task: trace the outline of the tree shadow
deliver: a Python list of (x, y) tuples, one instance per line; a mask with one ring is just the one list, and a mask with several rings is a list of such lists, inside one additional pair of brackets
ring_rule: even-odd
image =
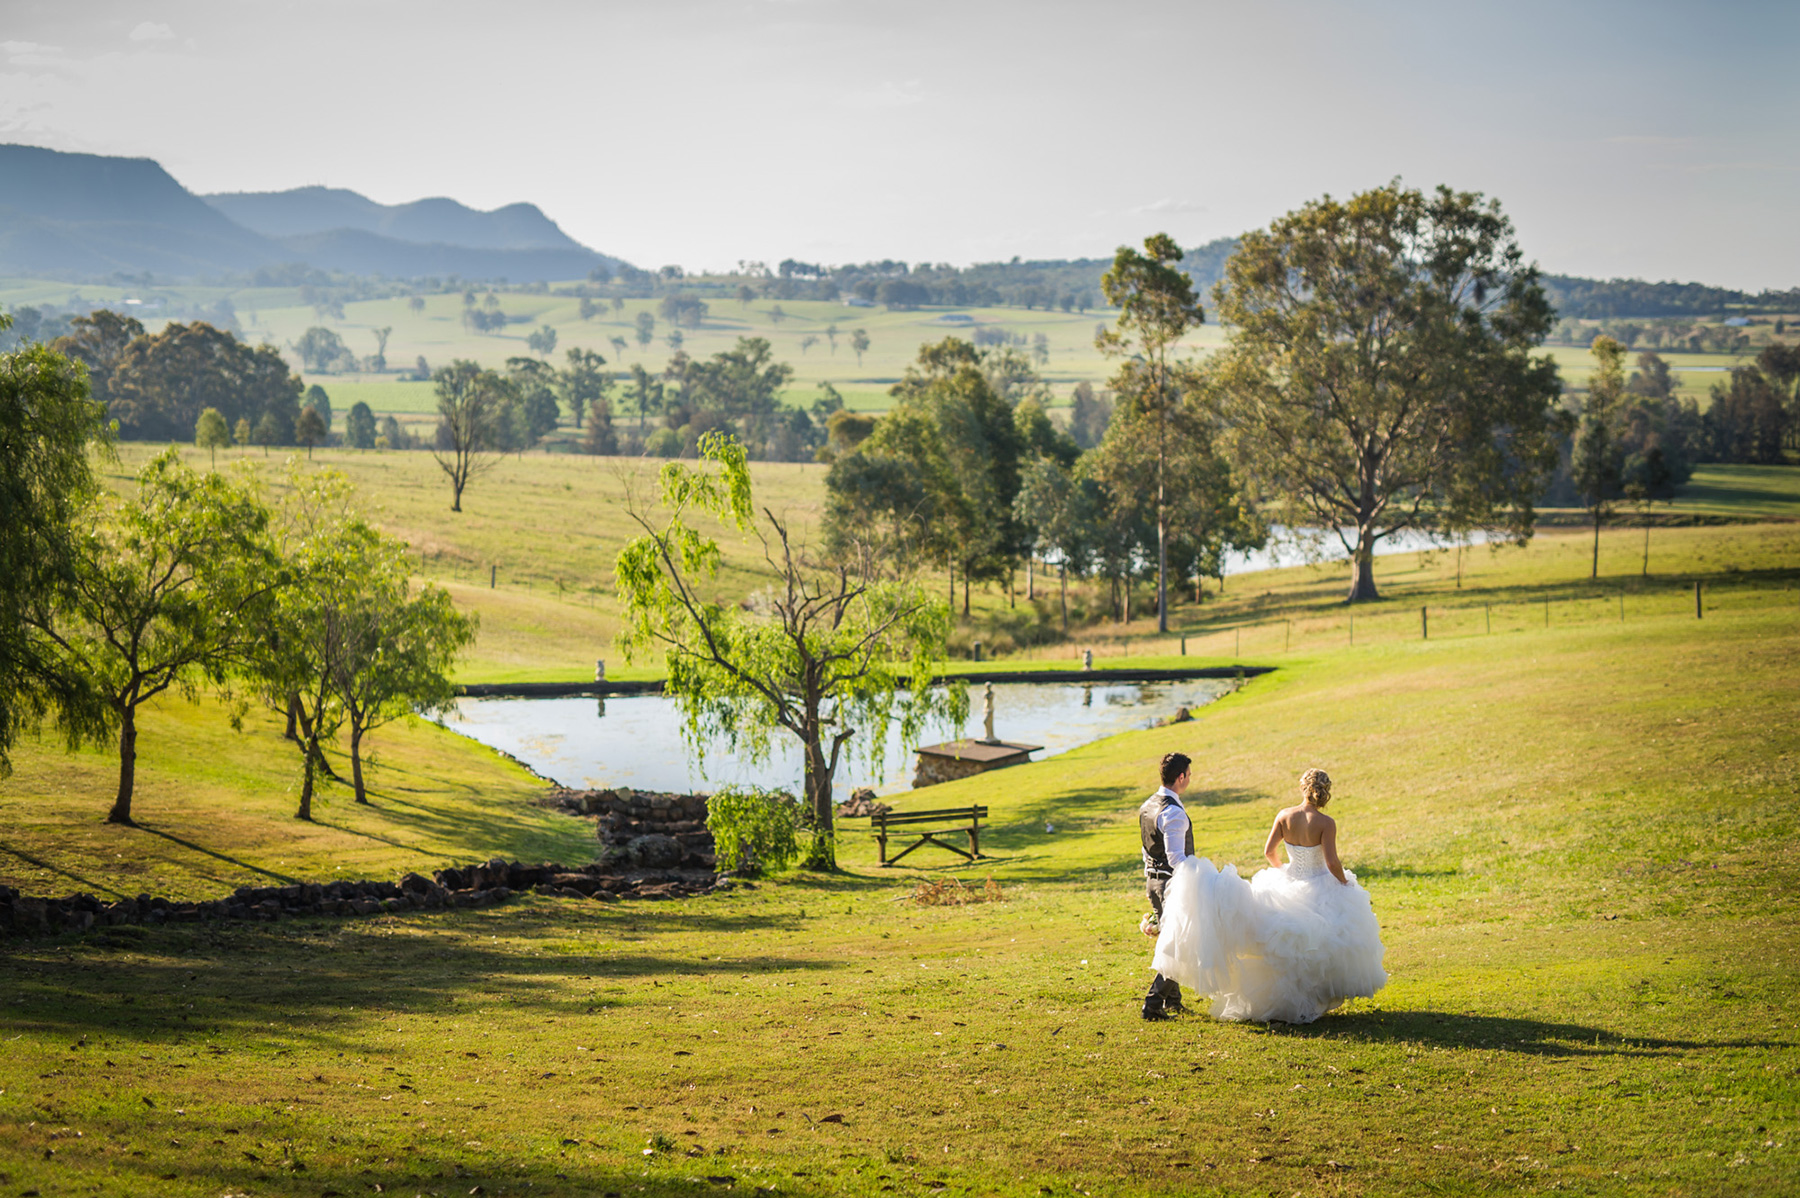
[(80, 875), (6, 844), (0, 844), (0, 850), (8, 853), (33, 866), (76, 883), (89, 893), (110, 895), (117, 899), (124, 899), (127, 895), (112, 887)]
[(214, 858), (248, 872), (279, 881), (284, 884), (294, 884), (302, 880), (252, 864), (151, 826), (139, 821), (137, 825), (138, 829), (177, 844), (193, 852)]
[[(849, 964), (763, 953), (729, 956), (734, 935), (752, 931), (799, 931), (807, 921), (797, 916), (681, 910), (677, 904), (606, 904), (557, 899), (487, 911), (354, 921), (324, 918), (285, 920), (277, 928), (243, 924), (111, 928), (83, 937), (33, 943), (0, 943), (0, 972), (19, 976), (6, 1017), (20, 1026), (78, 1033), (104, 1031), (151, 1039), (164, 1035), (252, 1033), (275, 1019), (297, 1040), (338, 1052), (365, 1035), (370, 1003), (384, 1011), (428, 1016), (453, 1012), (473, 1001), (558, 1014), (592, 1013), (628, 1000), (594, 992), (593, 987), (624, 983), (671, 986), (698, 978), (848, 970)], [(720, 957), (611, 952), (602, 944), (633, 941), (652, 932), (657, 936), (698, 931), (720, 947)], [(504, 945), (478, 936), (488, 920), (504, 921)], [(412, 931), (413, 935), (381, 935), (388, 930)]]
[(1574, 1058), (1600, 1056), (1656, 1057), (1691, 1051), (1730, 1048), (1767, 1050), (1796, 1048), (1800, 1042), (1774, 1039), (1695, 1040), (1629, 1035), (1589, 1026), (1514, 1017), (1471, 1015), (1448, 1011), (1370, 1009), (1331, 1014), (1310, 1025), (1261, 1024), (1268, 1034), (1315, 1039), (1342, 1039), (1384, 1043), (1402, 1042), (1449, 1049), (1483, 1048), (1534, 1056)]

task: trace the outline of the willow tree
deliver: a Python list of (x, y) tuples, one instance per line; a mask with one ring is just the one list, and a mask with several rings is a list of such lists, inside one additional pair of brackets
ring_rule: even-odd
[(1256, 486), (1270, 516), (1290, 527), (1312, 527), (1336, 533), (1354, 563), (1348, 602), (1378, 599), (1371, 563), (1377, 542), (1410, 529), (1442, 534), (1477, 528), (1520, 541), (1534, 530), (1534, 503), (1556, 466), (1558, 376), (1552, 359), (1532, 356), (1555, 319), (1535, 266), (1526, 263), (1497, 201), (1441, 187), (1430, 196), (1394, 183), (1339, 202), (1325, 196), (1244, 237), (1213, 295), (1228, 343), (1207, 372), (1239, 467)]
[[(719, 739), (754, 760), (767, 760), (777, 730), (797, 739), (805, 759), (805, 805), (812, 833), (807, 868), (836, 869), (832, 796), (835, 771), (852, 755), (879, 762), (891, 723), (898, 718), (903, 740), (913, 744), (933, 719), (960, 725), (968, 710), (964, 688), (933, 686), (951, 623), (948, 608), (909, 583), (883, 576), (877, 554), (845, 552), (828, 563), (814, 558), (773, 511), (755, 509), (745, 448), (715, 431), (700, 440), (701, 468), (670, 461), (659, 472), (659, 510), (629, 509), (642, 531), (617, 555), (616, 579), (623, 610), (621, 644), (628, 661), (662, 654), (669, 672), (664, 692), (676, 700), (688, 742), (703, 759), (706, 744)], [(723, 559), (717, 539), (695, 527), (696, 520), (737, 530), (759, 545), (774, 582), (745, 608), (716, 599), (712, 582)]]

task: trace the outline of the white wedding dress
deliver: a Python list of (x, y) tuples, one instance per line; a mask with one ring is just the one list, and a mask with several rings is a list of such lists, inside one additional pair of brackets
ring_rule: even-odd
[(1166, 889), (1153, 968), (1164, 976), (1211, 998), (1211, 1015), (1222, 1020), (1310, 1023), (1348, 998), (1372, 996), (1386, 981), (1379, 927), (1367, 893), (1347, 870), (1348, 885), (1340, 884), (1325, 866), (1323, 846), (1287, 846), (1288, 865), (1260, 870), (1248, 882), (1240, 877), (1234, 864), (1218, 871), (1206, 857), (1188, 857), (1178, 866)]

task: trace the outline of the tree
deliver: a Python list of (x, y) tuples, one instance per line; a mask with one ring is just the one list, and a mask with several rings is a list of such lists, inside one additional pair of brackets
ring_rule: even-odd
[(1125, 358), (1110, 384), (1133, 418), (1147, 418), (1152, 427), (1156, 533), (1158, 632), (1168, 631), (1168, 486), (1169, 414), (1181, 397), (1170, 356), (1182, 335), (1205, 320), (1203, 310), (1194, 295), (1192, 278), (1172, 265), (1183, 257), (1183, 252), (1169, 235), (1157, 234), (1145, 239), (1143, 254), (1121, 246), (1101, 285), (1107, 300), (1120, 309), (1116, 327), (1097, 339), (1098, 348), (1107, 355)]
[(628, 344), (625, 338), (621, 336), (613, 336), (609, 338), (609, 342), (615, 350), (616, 357), (622, 358), (627, 349)]
[(424, 298), (416, 294), (409, 297), (408, 302), (408, 306), (409, 310), (415, 313), (422, 312), (426, 306)]
[(57, 645), (68, 670), (86, 677), (103, 697), (119, 736), (119, 784), (107, 822), (131, 825), (137, 754), (137, 710), (170, 687), (191, 696), (202, 678), (217, 683), (247, 660), (266, 621), (264, 612), (283, 577), (264, 540), (269, 513), (249, 484), (214, 473), (196, 474), (170, 449), (148, 462), (138, 474), (136, 494), (116, 505), (96, 503), (76, 554), (67, 596), (47, 618), (39, 617), (38, 630)]
[[(0, 355), (0, 528), (0, 778), (11, 774), (11, 749), (20, 734), (36, 728), (48, 716), (65, 732), (70, 746), (105, 735), (107, 707), (85, 672), (67, 669), (56, 641), (46, 633), (56, 608), (70, 599), (85, 532), (84, 519), (97, 492), (88, 447), (107, 444), (104, 405), (89, 395), (86, 371), (74, 358), (39, 344)], [(6, 328), (8, 318), (0, 314), (0, 331)]]
[(327, 440), (328, 435), (325, 423), (316, 407), (309, 406), (303, 409), (295, 428), (295, 439), (307, 448), (308, 459), (312, 458), (312, 450), (314, 446)]
[(216, 450), (222, 447), (229, 448), (232, 443), (231, 433), (224, 417), (216, 408), (209, 407), (203, 410), (196, 424), (195, 431), (195, 443), (197, 447), (210, 449), (212, 465), (216, 470)]
[[(718, 738), (753, 757), (768, 754), (771, 731), (782, 729), (799, 740), (805, 760), (804, 799), (813, 839), (805, 863), (810, 869), (836, 869), (832, 783), (847, 744), (874, 760), (882, 753), (889, 724), (898, 714), (903, 741), (914, 744), (930, 719), (944, 719), (958, 726), (966, 716), (966, 689), (933, 686), (949, 626), (948, 611), (912, 586), (880, 577), (874, 555), (863, 554), (830, 567), (818, 564), (770, 510), (755, 511), (746, 453), (736, 441), (713, 432), (700, 441), (701, 459), (713, 469), (692, 469), (674, 461), (663, 466), (659, 483), (663, 515), (631, 509), (642, 532), (620, 551), (615, 569), (623, 609), (621, 642), (630, 661), (660, 652), (668, 665), (665, 693), (673, 696), (694, 746)], [(777, 581), (761, 611), (749, 612), (710, 598), (710, 583), (722, 559), (718, 543), (689, 522), (708, 517), (755, 536)]]
[(103, 309), (74, 319), (70, 322), (74, 331), (51, 342), (51, 349), (84, 363), (87, 367), (90, 393), (93, 400), (108, 408), (112, 401), (112, 378), (129, 344), (146, 334), (144, 326), (136, 319)]
[(557, 394), (561, 380), (557, 371), (546, 363), (534, 358), (514, 357), (507, 360), (508, 380), (518, 394), (519, 410), (526, 444), (535, 444), (555, 429), (560, 415)]
[(386, 347), (392, 332), (392, 326), (386, 326), (371, 330), (377, 342), (377, 350), (371, 363), (375, 371), (379, 373), (386, 370)]
[(1021, 471), (1021, 486), (1015, 501), (1015, 514), (1030, 536), (1034, 549), (1048, 561), (1053, 556), (1058, 565), (1062, 631), (1066, 636), (1069, 626), (1067, 583), (1070, 570), (1084, 575), (1097, 554), (1102, 535), (1099, 514), (1103, 501), (1098, 484), (1050, 456), (1040, 455), (1027, 462)]
[(349, 446), (359, 449), (374, 449), (377, 432), (376, 422), (372, 410), (366, 402), (358, 401), (350, 410), (346, 418), (345, 441)]
[(570, 347), (566, 354), (566, 365), (557, 377), (557, 389), (573, 415), (577, 430), (581, 429), (584, 413), (590, 405), (597, 405), (604, 399), (612, 384), (611, 376), (600, 368), (606, 366), (606, 359), (594, 351)]
[(966, 615), (971, 579), (1004, 577), (1028, 545), (1025, 531), (1017, 522), (1014, 509), (1023, 442), (1012, 408), (995, 392), (983, 370), (983, 353), (967, 342), (950, 338), (925, 347), (891, 392), (897, 404), (856, 452), (839, 458), (827, 475), (827, 540), (835, 552), (867, 539), (871, 528), (889, 528), (893, 539), (886, 549), (903, 557), (917, 554), (962, 575)]
[(328, 394), (322, 386), (315, 384), (307, 388), (302, 401), (302, 409), (309, 407), (316, 410), (328, 435), (333, 423), (333, 412)]
[(1590, 578), (1596, 578), (1601, 521), (1611, 512), (1611, 502), (1622, 494), (1622, 459), (1612, 425), (1624, 388), (1622, 363), (1626, 348), (1612, 337), (1597, 336), (1590, 348), (1597, 360), (1571, 451), (1571, 475), (1584, 505), (1591, 514), (1594, 535)]
[(827, 325), (824, 331), (824, 335), (829, 344), (830, 352), (835, 355), (839, 330), (838, 325), (834, 322)]
[(348, 725), (353, 789), (356, 803), (368, 804), (363, 768), (363, 740), (370, 731), (404, 716), (443, 711), (453, 704), (457, 690), (447, 675), (456, 656), (475, 639), (477, 617), (458, 613), (448, 593), (430, 583), (412, 595), (403, 544), (375, 534), (363, 554), (370, 567), (335, 591), (321, 613), (339, 626), (325, 639), (331, 648), (329, 672)]
[(611, 417), (610, 405), (604, 397), (594, 401), (582, 446), (583, 452), (594, 455), (611, 455), (618, 452), (618, 441)]
[(853, 331), (850, 341), (851, 348), (856, 353), (859, 369), (861, 365), (863, 354), (869, 349), (871, 343), (868, 335), (864, 329), (859, 328)]
[(630, 371), (632, 381), (628, 394), (639, 414), (639, 430), (641, 435), (648, 412), (662, 412), (664, 397), (664, 385), (639, 364), (633, 364)]
[(355, 357), (338, 334), (329, 328), (315, 326), (307, 329), (293, 347), (300, 357), (304, 369), (326, 373), (355, 369)]
[(249, 347), (229, 333), (200, 322), (186, 325), (172, 323), (153, 336), (140, 336), (125, 346), (110, 369), (109, 414), (120, 423), (120, 434), (127, 439), (166, 440), (185, 439), (195, 427), (202, 409), (217, 408), (229, 423), (242, 416), (258, 424), (265, 414), (274, 413), (281, 432), (274, 443), (291, 444), (294, 420), (298, 417), (303, 385), (273, 346)]
[(1395, 183), (1339, 202), (1326, 196), (1242, 238), (1214, 295), (1228, 341), (1204, 379), (1224, 418), (1226, 442), (1243, 474), (1266, 499), (1272, 518), (1289, 527), (1333, 530), (1353, 559), (1348, 602), (1376, 599), (1372, 556), (1377, 542), (1411, 528), (1440, 532), (1478, 527), (1522, 541), (1531, 536), (1535, 499), (1556, 467), (1558, 378), (1552, 359), (1531, 357), (1554, 320), (1535, 267), (1526, 265), (1499, 203), (1441, 187), (1430, 197)]
[(527, 336), (527, 345), (534, 353), (547, 357), (554, 352), (557, 344), (558, 335), (555, 327), (544, 325)]
[(253, 427), (248, 417), (240, 417), (236, 423), (234, 430), (234, 443), (241, 447), (252, 443)]
[(803, 357), (810, 348), (819, 343), (820, 338), (816, 335), (808, 334), (803, 336), (799, 344)]
[(274, 409), (265, 412), (253, 431), (251, 441), (264, 447), (266, 457), (268, 447), (272, 445), (283, 445), (291, 442), (297, 421), (285, 421)]
[(500, 410), (505, 391), (504, 380), (470, 360), (455, 360), (450, 367), (440, 369), (435, 376), (441, 448), (433, 455), (453, 487), (452, 511), (461, 512), (461, 495), (472, 480), (494, 464), (491, 453), (498, 439)]
[(646, 310), (638, 313), (635, 319), (635, 334), (637, 342), (641, 347), (647, 347), (653, 340), (656, 322), (655, 316)]

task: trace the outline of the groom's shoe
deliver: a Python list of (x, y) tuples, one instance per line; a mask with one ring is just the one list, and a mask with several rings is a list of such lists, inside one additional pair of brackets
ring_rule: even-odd
[(1162, 1001), (1153, 998), (1145, 1000), (1142, 1010), (1142, 1018), (1147, 1021), (1163, 1021), (1171, 1018), (1170, 1012)]
[(1178, 1000), (1165, 1000), (1164, 1005), (1165, 1016), (1180, 1016), (1188, 1014), (1188, 1010), (1182, 1002)]

